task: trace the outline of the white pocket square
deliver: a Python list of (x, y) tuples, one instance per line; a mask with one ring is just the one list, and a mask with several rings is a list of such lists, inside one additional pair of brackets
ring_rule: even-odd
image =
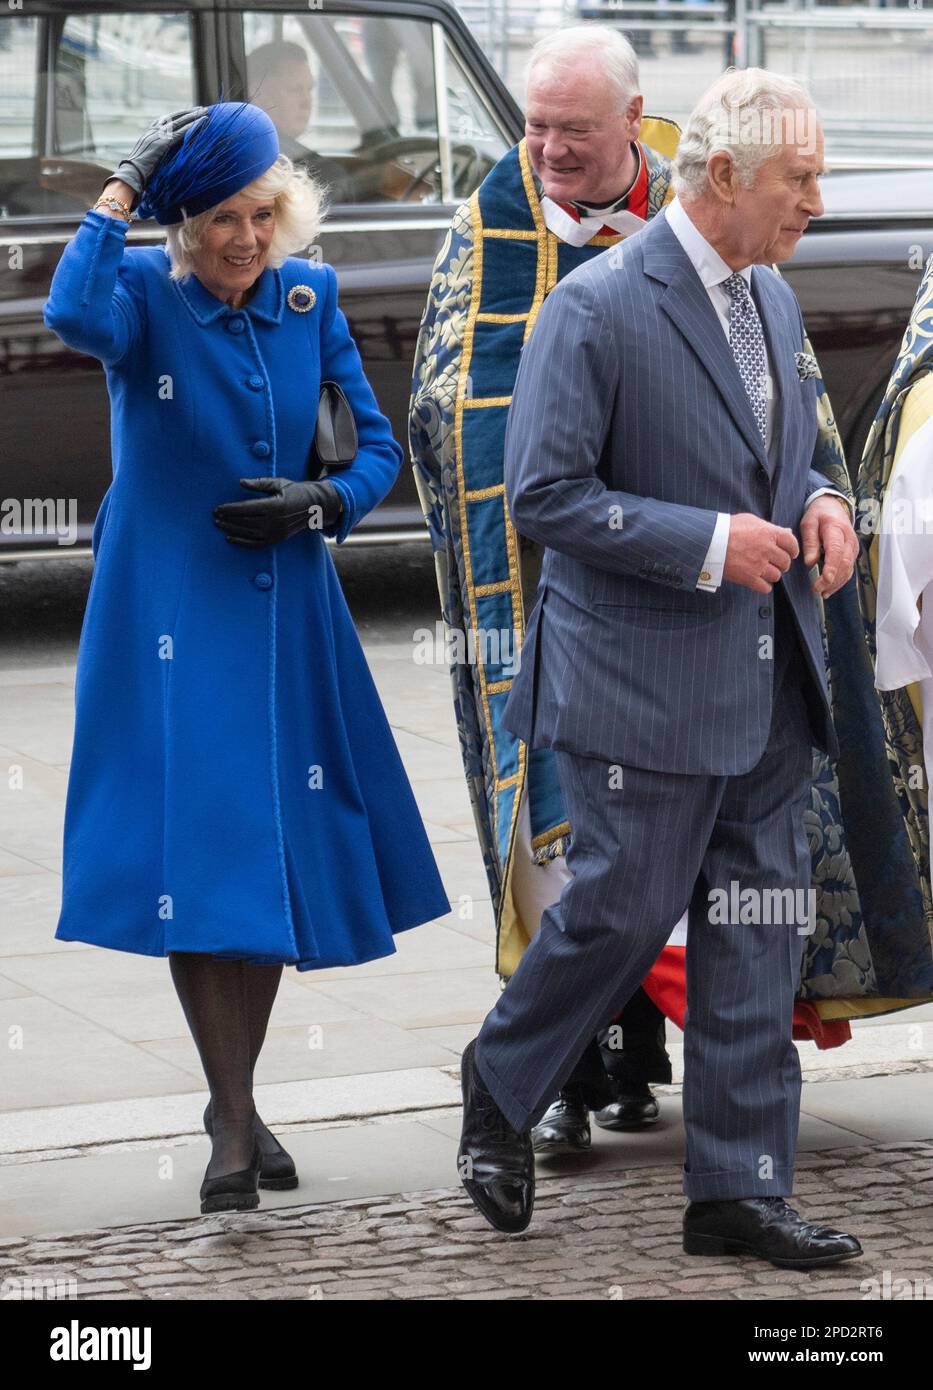
[(817, 361), (814, 355), (804, 352), (797, 352), (795, 356), (795, 362), (800, 382), (819, 376), (819, 370)]

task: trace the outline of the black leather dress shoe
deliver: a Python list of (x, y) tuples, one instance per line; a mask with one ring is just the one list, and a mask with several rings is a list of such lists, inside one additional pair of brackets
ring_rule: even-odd
[(659, 1116), (660, 1110), (659, 1104), (647, 1084), (630, 1083), (624, 1089), (618, 1088), (617, 1098), (595, 1113), (596, 1123), (603, 1129), (617, 1131), (641, 1129), (655, 1123)]
[(535, 1186), (534, 1155), (530, 1132), (518, 1132), (513, 1129), (482, 1082), (474, 1062), (475, 1039), (464, 1049), (461, 1065), (461, 1080), (463, 1096), (463, 1124), (458, 1160), (458, 1168), (462, 1184), (479, 1212), (497, 1230), (508, 1233), (517, 1233), (527, 1228), (532, 1216)]
[(862, 1255), (862, 1247), (855, 1237), (833, 1229), (806, 1221), (780, 1197), (698, 1202), (689, 1202), (685, 1210), (683, 1226), (683, 1247), (686, 1253), (696, 1255), (753, 1254), (781, 1268), (808, 1268), (832, 1264)]
[(261, 1151), (258, 1139), (255, 1139), (252, 1160), (249, 1168), (232, 1173), (209, 1178), (205, 1175), (200, 1191), (200, 1208), (202, 1215), (211, 1212), (252, 1210), (259, 1206), (258, 1180), (261, 1163)]
[(591, 1138), (588, 1106), (571, 1092), (561, 1091), (531, 1133), (533, 1148), (536, 1154), (558, 1155), (590, 1150)]
[[(269, 1139), (274, 1147), (267, 1152), (263, 1147), (258, 1186), (263, 1189), (276, 1190), (292, 1190), (300, 1184), (293, 1159), (270, 1132), (266, 1129)], [(212, 1136), (212, 1102), (209, 1101), (204, 1113), (203, 1122), (207, 1135)]]

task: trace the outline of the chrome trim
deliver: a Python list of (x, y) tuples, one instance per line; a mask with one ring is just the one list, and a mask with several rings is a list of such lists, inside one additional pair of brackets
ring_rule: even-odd
[(824, 215), (812, 221), (807, 231), (819, 232), (837, 223), (866, 222), (872, 223), (877, 230), (883, 230), (887, 224), (902, 222), (928, 224), (933, 228), (933, 206), (925, 210), (909, 210), (886, 213), (881, 216), (876, 212), (869, 211), (855, 212), (842, 211)]
[[(425, 524), (412, 530), (400, 529), (381, 531), (366, 531), (353, 533), (343, 542), (344, 546), (351, 544), (366, 545), (424, 542), (430, 543), (430, 535)], [(335, 546), (336, 542), (325, 536), (328, 545)]]
[(401, 229), (430, 230), (448, 227), (459, 202), (464, 200), (454, 200), (441, 211), (434, 217), (424, 216), (411, 220), (400, 217), (396, 219), (383, 219), (368, 221), (339, 220), (325, 221), (321, 229), (321, 234), (374, 231), (393, 231)]
[(46, 548), (37, 548), (30, 550), (16, 550), (12, 547), (4, 546), (0, 548), (0, 564), (35, 559), (83, 559), (91, 556), (92, 552), (90, 547), (67, 546)]
[(453, 182), (449, 126), (449, 109), (447, 97), (447, 59), (445, 38), (442, 26), (435, 22), (432, 26), (432, 41), (434, 68), (435, 106), (438, 136), (439, 158), (441, 174), (441, 190), (443, 198), (450, 200)]
[(896, 14), (883, 10), (867, 10), (847, 8), (839, 12), (827, 6), (818, 10), (811, 7), (789, 13), (755, 10), (746, 12), (748, 22), (760, 27), (833, 29), (837, 30), (854, 29), (927, 30), (930, 24), (930, 15), (920, 12), (908, 13), (901, 11)]
[[(73, 239), (75, 231), (63, 233), (55, 231), (45, 234), (31, 234), (22, 236), (6, 235), (0, 238), (0, 246), (13, 246), (55, 244), (65, 244)], [(128, 243), (143, 241), (156, 241), (158, 233), (142, 233), (127, 237)]]
[[(818, 232), (827, 230), (837, 224), (854, 223), (869, 223), (880, 231), (886, 227), (903, 223), (933, 225), (933, 206), (926, 208), (880, 213), (876, 210), (833, 212), (813, 220), (807, 232)], [(71, 240), (73, 234), (56, 234), (44, 236), (39, 235), (20, 237), (0, 236), (0, 248), (15, 246), (65, 244)], [(349, 231), (378, 230), (396, 230), (399, 224), (392, 223), (383, 225), (369, 224), (368, 228), (359, 224), (333, 225), (325, 230), (337, 233)], [(406, 228), (447, 231), (451, 219), (446, 218), (442, 221), (404, 224)], [(152, 237), (139, 237), (138, 240), (152, 240)], [(918, 167), (911, 163), (910, 168)]]
[[(0, 550), (0, 564), (34, 560), (71, 559), (84, 559), (93, 557), (91, 547), (66, 546), (17, 550), (4, 545)], [(387, 531), (368, 531), (352, 533), (342, 544), (346, 545), (368, 545), (430, 542), (430, 536), (425, 526), (410, 530), (398, 529)], [(336, 547), (336, 543), (332, 538), (324, 537), (330, 547)]]
[[(449, 209), (433, 218), (421, 218), (414, 220), (398, 219), (363, 222), (339, 221), (325, 222), (319, 235), (343, 234), (355, 232), (413, 230), (447, 230), (456, 205), (451, 204)], [(75, 231), (17, 236), (9, 234), (9, 221), (4, 224), (6, 234), (0, 237), (0, 247), (50, 244), (65, 244), (72, 239), (79, 224), (75, 224)], [(127, 234), (127, 243), (162, 241), (163, 234), (159, 232), (131, 232)]]

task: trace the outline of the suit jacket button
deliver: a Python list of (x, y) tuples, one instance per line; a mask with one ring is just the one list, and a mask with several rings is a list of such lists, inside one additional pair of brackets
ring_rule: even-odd
[(759, 616), (764, 619), (771, 616), (771, 607), (766, 605), (759, 606)]
[(267, 590), (271, 588), (273, 583), (272, 576), (264, 571), (256, 574), (253, 581), (256, 587), (262, 590)]
[(759, 463), (756, 470), (759, 480), (769, 482), (770, 478), (767, 469)]
[(271, 446), (265, 441), (257, 441), (251, 446), (251, 450), (254, 456), (258, 458), (267, 458), (271, 453)]

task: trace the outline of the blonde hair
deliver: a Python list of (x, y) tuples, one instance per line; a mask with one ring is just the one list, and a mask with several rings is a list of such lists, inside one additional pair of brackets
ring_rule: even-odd
[[(280, 154), (268, 170), (239, 192), (258, 201), (274, 200), (275, 226), (265, 263), (272, 268), (280, 267), (288, 257), (310, 246), (316, 239), (326, 212), (325, 201), (326, 188), (303, 167), (296, 167), (287, 156)], [(166, 250), (171, 263), (170, 278), (178, 281), (194, 271), (194, 260), (204, 231), (217, 210), (216, 206), (166, 228)]]

